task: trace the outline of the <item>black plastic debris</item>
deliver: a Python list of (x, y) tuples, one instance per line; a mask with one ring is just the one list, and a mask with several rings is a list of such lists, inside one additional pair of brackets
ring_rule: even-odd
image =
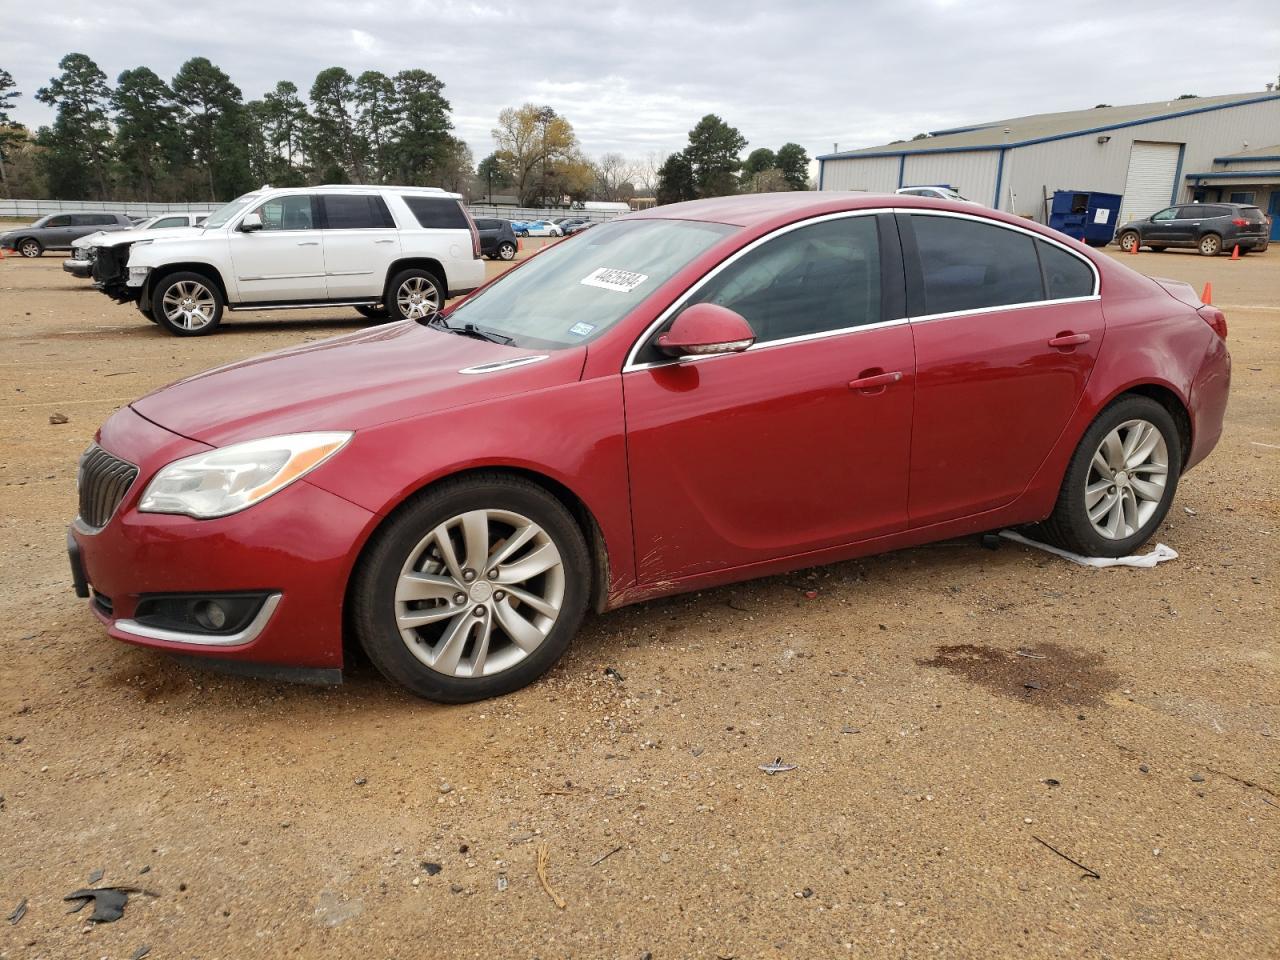
[(139, 947), (131, 956), (130, 960), (141, 960), (150, 954), (151, 949), (149, 945), (144, 944)]
[(100, 868), (93, 871), (88, 878), (88, 883), (92, 885), (100, 882), (105, 875), (105, 869)]
[(421, 865), (423, 870), (430, 876), (434, 876), (440, 873), (443, 869), (441, 864), (427, 861), (423, 861)]
[(12, 925), (19, 923), (27, 911), (28, 902), (28, 898), (23, 898), (11, 913), (7, 917), (8, 922)]
[(83, 909), (91, 901), (94, 905), (94, 909), (88, 920), (95, 923), (108, 923), (120, 919), (123, 915), (130, 894), (143, 894), (149, 896), (157, 896), (157, 894), (135, 887), (101, 887), (97, 888), (83, 888), (65, 896), (64, 901), (80, 901), (67, 912), (76, 913)]

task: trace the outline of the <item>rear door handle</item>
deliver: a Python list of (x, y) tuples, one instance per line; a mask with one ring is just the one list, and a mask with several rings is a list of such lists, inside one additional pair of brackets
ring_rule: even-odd
[(376, 239), (374, 242), (378, 244), (390, 244), (396, 241), (393, 239)]
[(864, 376), (849, 382), (849, 389), (865, 392), (882, 392), (885, 387), (900, 382), (903, 377), (902, 371), (894, 371)]
[(1057, 348), (1071, 347), (1086, 343), (1090, 341), (1090, 335), (1086, 333), (1074, 334), (1076, 333), (1066, 333), (1053, 338), (1048, 341), (1049, 346)]

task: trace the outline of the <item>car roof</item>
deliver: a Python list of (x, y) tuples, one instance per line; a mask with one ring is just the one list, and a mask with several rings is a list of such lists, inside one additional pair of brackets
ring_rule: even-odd
[[(973, 214), (972, 204), (906, 194), (827, 191), (792, 191), (729, 196), (689, 201), (655, 207), (627, 215), (619, 219), (681, 219), (714, 222), (743, 227), (754, 227), (779, 221), (796, 220), (818, 215), (861, 209), (891, 207), (941, 209)], [(1009, 219), (998, 215), (992, 219)], [(986, 211), (988, 215), (998, 212)]]
[(297, 190), (304, 190), (308, 192), (331, 193), (339, 194), (345, 193), (392, 192), (396, 193), (461, 199), (461, 194), (451, 193), (438, 187), (406, 186), (371, 184), (326, 184), (307, 188), (287, 188)]

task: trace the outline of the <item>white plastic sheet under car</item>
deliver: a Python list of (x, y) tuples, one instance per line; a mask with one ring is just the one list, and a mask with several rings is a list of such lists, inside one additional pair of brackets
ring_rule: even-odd
[(1176, 559), (1179, 555), (1175, 550), (1162, 543), (1157, 543), (1150, 553), (1116, 558), (1107, 558), (1087, 557), (1043, 543), (1032, 540), (1012, 530), (1005, 529), (999, 532), (1000, 537), (1054, 554), (1077, 564), (1098, 568), (1121, 566), (1145, 568), (1151, 568), (1164, 561)]

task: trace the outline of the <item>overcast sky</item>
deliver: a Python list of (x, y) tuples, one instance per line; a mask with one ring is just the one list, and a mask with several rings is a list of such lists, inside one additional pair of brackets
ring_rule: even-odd
[(52, 117), (32, 96), (54, 74), (60, 56), (75, 50), (93, 57), (112, 80), (125, 68), (146, 64), (167, 79), (190, 56), (204, 55), (228, 72), (250, 100), (286, 78), (306, 92), (319, 69), (338, 64), (352, 72), (425, 68), (443, 79), (457, 131), (480, 159), (493, 149), (490, 132), (500, 108), (528, 101), (550, 105), (570, 120), (589, 154), (618, 151), (633, 157), (678, 149), (699, 117), (713, 111), (740, 129), (753, 147), (798, 142), (812, 155), (908, 138), (918, 132), (1028, 114), (1171, 98), (1261, 90), (1280, 73), (1280, 0), (1058, 0), (788, 0), (651, 0), (620, 2), (357, 0), (223, 0), (217, 3), (175, 3), (170, 0), (64, 0), (46, 5), (13, 0), (0, 21), (0, 67), (11, 71), (23, 93), (15, 117), (34, 127)]

